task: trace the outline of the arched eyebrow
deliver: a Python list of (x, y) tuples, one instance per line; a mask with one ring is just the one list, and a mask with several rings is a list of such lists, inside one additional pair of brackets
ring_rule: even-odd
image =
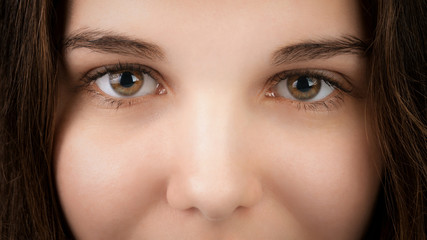
[(295, 62), (306, 61), (316, 59), (325, 59), (344, 54), (350, 54), (357, 55), (363, 57), (367, 55), (368, 47), (369, 45), (365, 42), (358, 38), (353, 36), (344, 36), (339, 38), (327, 40), (313, 41), (304, 42), (291, 45), (283, 47), (273, 53), (272, 58), (273, 65), (278, 65)]
[(128, 36), (108, 31), (93, 30), (87, 29), (81, 29), (70, 34), (64, 38), (63, 45), (64, 52), (80, 48), (86, 48), (96, 52), (125, 55), (129, 55), (141, 58), (146, 58), (152, 60), (164, 60), (165, 56), (164, 52), (158, 45), (141, 40), (132, 38)]
[[(125, 55), (129, 55), (141, 58), (146, 58), (152, 60), (164, 60), (165, 56), (164, 52), (158, 45), (117, 33), (106, 31), (85, 29), (81, 29), (66, 36), (63, 42), (63, 47), (65, 51), (81, 48), (86, 48), (96, 52)], [(304, 61), (316, 59), (324, 59), (343, 54), (351, 54), (361, 56), (366, 56), (368, 49), (368, 44), (357, 37), (351, 36), (345, 36), (340, 38), (327, 40), (315, 41), (308, 41), (283, 47), (273, 53), (272, 58), (273, 65), (279, 65), (287, 63)]]

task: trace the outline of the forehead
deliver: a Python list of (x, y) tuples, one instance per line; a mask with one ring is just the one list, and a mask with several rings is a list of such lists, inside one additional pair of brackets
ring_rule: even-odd
[(251, 36), (257, 38), (262, 38), (267, 35), (271, 39), (287, 32), (286, 38), (292, 40), (298, 40), (302, 38), (318, 38), (330, 34), (345, 34), (363, 37), (362, 19), (361, 8), (358, 1), (352, 0), (290, 0), (268, 1), (263, 0), (243, 1), (228, 1), (224, 0), (206, 1), (184, 0), (185, 1), (163, 0), (71, 0), (68, 15), (67, 33), (86, 27), (107, 29), (130, 33), (136, 36), (143, 35), (144, 38), (168, 34), (170, 39), (184, 34), (190, 41), (193, 36), (201, 40), (205, 37), (211, 41), (219, 41), (225, 38), (232, 40), (235, 35)]
[[(291, 0), (269, 1), (262, 0), (244, 1), (203, 1), (187, 0), (183, 1), (153, 0), (111, 0), (107, 1), (99, 0), (73, 0), (69, 5), (65, 32), (67, 36), (85, 29), (105, 31), (121, 34), (155, 44), (161, 48), (165, 54), (168, 63), (168, 70), (164, 72), (168, 75), (182, 76), (187, 68), (193, 70), (185, 73), (188, 78), (190, 73), (197, 77), (210, 76), (214, 72), (220, 77), (228, 78), (244, 69), (261, 69), (269, 63), (274, 52), (283, 47), (303, 42), (328, 40), (344, 36), (353, 36), (361, 39), (365, 39), (360, 2), (353, 0)], [(223, 70), (219, 73), (228, 76), (219, 76), (218, 69)]]

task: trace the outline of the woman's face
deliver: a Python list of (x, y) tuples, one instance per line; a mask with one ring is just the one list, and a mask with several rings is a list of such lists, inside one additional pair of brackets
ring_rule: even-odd
[(361, 5), (355, 0), (255, 1), (172, 1), (72, 0), (68, 7), (65, 35), (64, 62), (61, 74), (55, 148), (56, 181), (63, 210), (72, 231), (78, 239), (359, 239), (368, 223), (379, 185), (379, 164), (365, 112), (367, 83), (366, 72), (367, 59), (363, 55), (365, 45), (359, 39), (366, 39)]

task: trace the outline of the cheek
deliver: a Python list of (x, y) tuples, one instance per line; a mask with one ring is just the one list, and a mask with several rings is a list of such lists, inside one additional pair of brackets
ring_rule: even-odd
[[(60, 130), (61, 134), (58, 138), (56, 149), (56, 178), (60, 199), (69, 224), (78, 237), (79, 233), (96, 234), (96, 238), (126, 238), (126, 236), (113, 234), (119, 233), (123, 234), (130, 233), (129, 229), (133, 227), (159, 199), (164, 188), (169, 169), (162, 161), (168, 157), (159, 158), (162, 153), (161, 145), (157, 143), (162, 140), (156, 137), (156, 142), (152, 141), (155, 130), (141, 128), (137, 129), (133, 126), (129, 129), (121, 127), (113, 127), (107, 128), (101, 124), (96, 124), (81, 117)], [(130, 137), (132, 130), (141, 132), (146, 137), (137, 139)], [(92, 239), (91, 235), (84, 235), (84, 238)]]
[(293, 123), (289, 122), (286, 128), (279, 127), (275, 142), (280, 144), (270, 145), (270, 152), (275, 154), (269, 154), (270, 161), (265, 166), (266, 180), (271, 192), (276, 193), (279, 200), (292, 214), (298, 221), (313, 232), (322, 233), (332, 238), (356, 236), (362, 232), (369, 219), (371, 210), (375, 201), (379, 185), (380, 167), (375, 148), (368, 143), (367, 136), (361, 115), (346, 113), (332, 121), (316, 121), (306, 120)]
[[(363, 110), (349, 107), (350, 111), (342, 111), (331, 117), (306, 118), (302, 111), (292, 110), (284, 116), (275, 117), (264, 112), (246, 117), (251, 121), (237, 121), (231, 133), (236, 140), (234, 144), (233, 162), (245, 162), (244, 169), (250, 169), (261, 183), (264, 193), (262, 200), (273, 204), (256, 204), (253, 211), (261, 214), (254, 216), (254, 222), (268, 222), (269, 232), (284, 231), (291, 232), (298, 228), (311, 237), (306, 238), (347, 239), (351, 236), (359, 236), (368, 221), (379, 184), (379, 174), (376, 167), (377, 157), (373, 147), (368, 143), (363, 118)], [(92, 108), (71, 115), (71, 119), (59, 126), (55, 152), (56, 162), (56, 178), (60, 200), (68, 222), (77, 238), (84, 239), (127, 239), (143, 225), (144, 231), (157, 224), (169, 230), (178, 225), (176, 221), (168, 222), (166, 217), (150, 218), (167, 204), (165, 199), (169, 178), (186, 162), (184, 151), (192, 151), (201, 144), (197, 141), (191, 145), (185, 134), (195, 127), (189, 122), (182, 126), (167, 119), (185, 118), (180, 111), (171, 111), (170, 115), (159, 115), (157, 119), (149, 118), (155, 114), (148, 108), (142, 116), (127, 117), (119, 114), (110, 117)], [(256, 209), (260, 206), (269, 206), (263, 209)], [(131, 111), (129, 116), (136, 115)]]

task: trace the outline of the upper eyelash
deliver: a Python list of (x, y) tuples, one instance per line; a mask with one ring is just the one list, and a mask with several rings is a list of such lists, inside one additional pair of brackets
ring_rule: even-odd
[[(343, 96), (344, 92), (346, 94), (352, 95), (352, 90), (353, 86), (346, 76), (341, 74), (340, 75), (343, 79), (349, 86), (348, 88), (343, 86), (340, 82), (334, 79), (328, 71), (322, 70), (302, 69), (293, 70), (285, 71), (278, 73), (269, 78), (268, 89), (272, 88), (281, 81), (293, 76), (304, 75), (315, 78), (322, 79), (325, 83), (334, 88), (338, 90), (339, 92), (330, 98), (323, 99), (318, 101), (308, 102), (287, 99), (285, 100), (290, 101), (295, 105), (298, 110), (313, 111), (315, 112), (322, 108), (328, 111), (332, 108), (336, 108), (340, 106), (344, 101)], [(277, 101), (281, 101), (278, 98)]]
[[(91, 83), (95, 81), (106, 74), (112, 74), (122, 72), (124, 71), (139, 72), (150, 75), (153, 79), (158, 80), (157, 77), (153, 76), (153, 70), (150, 68), (139, 64), (127, 63), (121, 64), (123, 63), (119, 63), (117, 64), (104, 66), (91, 71), (85, 75), (82, 79), (83, 82), (87, 84)], [(90, 72), (95, 71), (94, 74)]]
[[(141, 72), (149, 75), (156, 80), (159, 78), (152, 75), (154, 70), (149, 67), (143, 65), (131, 63), (119, 63), (117, 64), (104, 66), (90, 71), (82, 77), (82, 82), (84, 82), (85, 87), (95, 82), (98, 78), (103, 76), (106, 74), (112, 74), (122, 72), (124, 71)], [(276, 74), (269, 78), (268, 82), (270, 87), (269, 88), (273, 87), (279, 82), (295, 75), (304, 75), (317, 78), (324, 80), (327, 84), (337, 89), (342, 93), (346, 93), (350, 94), (352, 90), (344, 87), (337, 81), (332, 78), (326, 71), (322, 70), (300, 69), (295, 70), (285, 71)], [(297, 109), (316, 110), (322, 106), (329, 110), (329, 104), (336, 108), (336, 105), (343, 101), (342, 94), (339, 94), (332, 99), (316, 101), (317, 102), (297, 102)], [(108, 101), (111, 105), (115, 105), (118, 109), (124, 102), (122, 99), (108, 98), (104, 96), (107, 103)], [(343, 79), (352, 87), (351, 83), (343, 75)]]
[(122, 72), (127, 71), (134, 72), (138, 72), (150, 75), (154, 80), (159, 81), (161, 75), (151, 68), (140, 64), (132, 63), (122, 63), (118, 62), (120, 63), (99, 67), (94, 69), (87, 72), (80, 80), (83, 84), (77, 86), (77, 89), (83, 89), (95, 95), (103, 98), (103, 102), (117, 109), (121, 106), (125, 104), (130, 106), (139, 100), (137, 100), (132, 98), (128, 99), (120, 99), (108, 96), (105, 95), (98, 91), (93, 89), (90, 85), (95, 83), (96, 80), (106, 74), (113, 74)]
[(328, 72), (327, 71), (321, 70), (301, 69), (296, 69), (298, 70), (293, 70), (281, 72), (276, 74), (271, 77), (269, 81), (270, 83), (270, 87), (272, 87), (278, 83), (279, 82), (286, 79), (286, 78), (298, 75), (304, 75), (324, 80), (328, 85), (333, 87), (345, 93), (350, 94), (352, 93), (352, 86), (345, 76), (342, 76), (343, 80), (344, 80), (350, 85), (350, 89), (343, 86), (339, 81), (334, 80), (332, 76), (327, 76), (331, 74), (326, 73)]

